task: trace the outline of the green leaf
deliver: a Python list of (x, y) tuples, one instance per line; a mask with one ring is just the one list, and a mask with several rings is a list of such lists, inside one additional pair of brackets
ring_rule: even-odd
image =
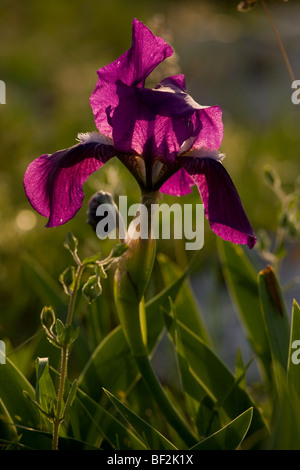
[(218, 243), (219, 254), (226, 283), (230, 294), (237, 308), (238, 315), (246, 336), (260, 362), (260, 366), (269, 380), (272, 375), (270, 366), (271, 362), (271, 354), (264, 319), (261, 310), (258, 284), (256, 271), (246, 256), (245, 252), (241, 246), (224, 241), (219, 238)]
[(300, 450), (300, 423), (299, 419), (300, 413), (300, 408), (299, 391), (296, 391), (293, 385), (288, 382), (286, 371), (278, 361), (274, 365), (274, 373), (276, 377), (276, 391), (274, 400), (272, 420), (271, 423), (271, 434), (268, 442), (266, 448), (272, 450)]
[[(86, 365), (79, 378), (79, 386), (97, 401), (101, 394), (101, 387), (105, 387), (115, 394), (121, 391), (126, 394), (134, 383), (138, 376), (138, 370), (135, 361), (132, 356), (121, 327), (119, 325), (109, 334), (104, 339), (95, 350)], [(177, 295), (193, 264), (195, 257), (190, 266), (170, 285), (165, 288), (156, 296), (146, 303), (147, 335), (147, 342), (149, 353), (152, 351), (161, 333), (164, 326), (164, 322), (161, 313), (161, 309), (169, 309), (169, 298), (176, 299)]]
[(78, 389), (74, 404), (70, 411), (72, 421), (72, 413), (77, 413), (79, 409), (83, 412), (81, 419), (81, 431), (86, 433), (86, 429), (88, 429), (88, 433), (84, 438), (85, 441), (91, 444), (95, 441), (99, 442), (100, 438), (107, 440), (114, 449), (121, 450), (146, 450), (147, 448), (143, 442), (130, 429), (115, 418), (112, 414), (86, 394), (82, 390)]
[(179, 321), (177, 321), (177, 326), (182, 342), (186, 359), (191, 373), (206, 391), (209, 397), (213, 400), (215, 409), (222, 408), (226, 413), (230, 419), (234, 419), (238, 413), (242, 413), (248, 408), (253, 407), (253, 418), (250, 431), (251, 433), (265, 428), (265, 423), (260, 413), (253, 403), (246, 391), (239, 387), (239, 382), (232, 374), (206, 343)]
[[(36, 378), (37, 376), (36, 385), (36, 399), (46, 416), (49, 416), (49, 418), (53, 418), (55, 413), (56, 399), (56, 394), (55, 390), (49, 370), (49, 362), (48, 358), (36, 358)], [(52, 428), (49, 428), (50, 431)]]
[(14, 423), (26, 426), (38, 427), (40, 423), (40, 416), (33, 404), (23, 398), (26, 391), (33, 401), (35, 397), (34, 389), (24, 376), (20, 370), (11, 362), (9, 358), (6, 358), (6, 364), (0, 364), (0, 394), (2, 405), (4, 406)]
[(139, 436), (141, 440), (145, 439), (151, 449), (155, 448), (157, 450), (176, 450), (176, 447), (158, 431), (141, 418), (134, 413), (112, 394), (104, 389), (105, 392), (116, 408), (122, 415), (128, 423), (128, 424), (132, 426)]
[(13, 420), (8, 412), (3, 402), (0, 397), (0, 434), (1, 438), (0, 439), (4, 439), (10, 442), (16, 440), (18, 437), (17, 427), (14, 424)]
[(250, 408), (244, 412), (221, 429), (205, 439), (191, 448), (190, 450), (235, 450), (240, 446), (244, 439), (249, 429), (253, 414), (253, 410), (254, 409)]
[(273, 364), (277, 362), (287, 371), (290, 331), (289, 322), (283, 297), (279, 283), (273, 269), (269, 266), (260, 272), (258, 277), (260, 297), (261, 304), (261, 308), (265, 322)]
[[(166, 314), (164, 316), (169, 335), (170, 335), (175, 345), (181, 383), (185, 398), (187, 408), (195, 423), (196, 422), (201, 413), (201, 421), (198, 427), (198, 431), (200, 435), (206, 435), (206, 429), (212, 424), (212, 414), (216, 414), (213, 409), (213, 400), (207, 400), (207, 393), (205, 389), (196, 378), (191, 371), (187, 360), (185, 356), (185, 353), (179, 329), (175, 327), (178, 319), (177, 314), (177, 309), (170, 298), (170, 307), (171, 317)], [(207, 406), (202, 403), (206, 400), (211, 406), (209, 412)]]
[[(184, 281), (174, 303), (176, 310), (176, 317), (192, 330), (205, 341), (208, 343), (210, 342), (208, 333), (204, 324), (199, 307), (196, 302), (194, 295), (189, 285), (188, 280)], [(170, 285), (174, 280), (182, 275), (182, 270), (166, 256), (160, 253), (157, 257), (162, 274), (166, 285)]]
[(246, 372), (250, 364), (250, 363), (246, 366), (244, 365), (240, 348), (239, 348), (236, 361), (235, 375), (238, 381), (241, 388), (246, 389), (246, 380), (245, 378)]
[(123, 243), (122, 244), (118, 244), (114, 246), (111, 252), (110, 256), (113, 258), (117, 258), (121, 256), (127, 251), (128, 247), (128, 245)]
[(289, 348), (288, 361), (288, 379), (289, 383), (293, 385), (300, 399), (300, 308), (297, 302), (294, 299), (293, 305), (291, 323), (291, 328)]
[(71, 386), (66, 402), (64, 410), (64, 416), (66, 416), (69, 412), (72, 405), (75, 399), (78, 387), (78, 381), (76, 380), (75, 379)]
[[(175, 303), (183, 287), (184, 289), (184, 284), (199, 255), (198, 251), (190, 262), (190, 263), (184, 271), (178, 271), (174, 264), (169, 263), (169, 268), (173, 269), (173, 274), (169, 279), (166, 279), (166, 287), (158, 294), (146, 303), (147, 336), (147, 344), (149, 348), (149, 353), (153, 349), (162, 330), (165, 325), (163, 314), (163, 312), (168, 312), (170, 309), (170, 299)], [(183, 315), (181, 319), (183, 323), (189, 322), (190, 316), (188, 315)], [(192, 324), (196, 329), (195, 323)], [(197, 327), (196, 331), (198, 331)]]
[[(15, 450), (47, 450), (51, 451), (52, 445), (52, 434), (48, 432), (37, 430), (30, 428), (22, 427), (22, 432), (19, 437), (18, 441), (13, 441), (9, 442), (10, 449)], [(64, 451), (65, 450), (99, 450), (99, 447), (93, 446), (83, 441), (78, 440), (70, 437), (60, 436), (59, 441), (59, 449)]]
[(63, 323), (60, 319), (57, 319), (55, 325), (56, 332), (57, 334), (56, 339), (57, 337), (57, 343), (61, 346), (66, 346), (71, 344), (78, 338), (80, 329), (78, 326), (75, 330), (72, 325), (66, 326)]
[(132, 356), (121, 327), (119, 326), (109, 333), (94, 351), (78, 379), (81, 388), (89, 395), (97, 401), (101, 395), (101, 388), (104, 386), (111, 389), (116, 393), (120, 391), (127, 393), (129, 388), (136, 379), (138, 372), (135, 362)]
[(95, 254), (85, 258), (82, 262), (82, 264), (86, 266), (87, 265), (94, 265), (96, 261), (100, 259), (103, 253), (99, 252)]
[(63, 322), (58, 318), (55, 323), (55, 327), (57, 338), (62, 338), (64, 334), (65, 328), (65, 326)]
[(52, 305), (55, 311), (59, 314), (60, 312), (63, 313), (66, 303), (66, 298), (63, 292), (59, 283), (49, 275), (49, 273), (32, 257), (26, 253), (22, 258), (25, 271), (26, 278), (30, 280), (32, 286), (35, 290), (43, 305)]

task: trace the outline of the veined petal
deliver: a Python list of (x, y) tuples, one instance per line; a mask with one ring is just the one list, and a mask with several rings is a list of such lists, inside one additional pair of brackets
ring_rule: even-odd
[(229, 240), (234, 243), (239, 244), (246, 244), (251, 248), (255, 245), (256, 241), (253, 230), (245, 212), (238, 193), (229, 175), (223, 165), (217, 160), (208, 158), (180, 157), (180, 162), (183, 167), (189, 174), (197, 186), (201, 196), (207, 218), (213, 231), (219, 236), (225, 240)]
[(26, 194), (33, 208), (42, 215), (49, 218), (47, 227), (54, 227), (65, 223), (72, 218), (80, 208), (84, 197), (84, 193), (82, 188), (83, 184), (91, 174), (100, 168), (108, 160), (116, 153), (110, 139), (97, 133), (79, 134), (80, 143), (69, 148), (58, 151), (50, 155), (43, 155), (39, 157), (30, 164), (27, 169), (24, 178), (24, 186)]
[(195, 183), (185, 170), (182, 168), (169, 178), (160, 188), (160, 192), (171, 195), (177, 196), (181, 196), (189, 194), (191, 192), (191, 188)]
[(99, 131), (112, 137), (112, 130), (109, 121), (111, 113), (119, 103), (119, 98), (116, 92), (116, 83), (121, 80), (125, 85), (136, 87), (142, 87), (148, 75), (165, 59), (173, 54), (173, 50), (162, 38), (154, 36), (150, 30), (140, 21), (134, 19), (132, 26), (132, 47), (112, 63), (98, 70), (98, 80), (95, 89), (90, 98), (90, 102), (95, 118), (96, 125)]
[[(155, 110), (150, 109), (147, 102), (145, 103), (139, 89), (128, 86), (119, 81), (117, 91), (120, 101), (112, 116), (113, 135), (113, 139), (115, 147), (118, 152), (129, 153), (135, 153), (144, 157), (145, 161), (149, 160), (153, 161), (157, 158), (160, 158), (166, 162), (174, 162), (177, 155), (182, 144), (189, 132), (188, 125), (188, 119), (184, 120), (181, 116), (170, 117), (166, 115), (155, 114)], [(156, 92), (162, 95), (163, 93)]]
[(190, 150), (202, 148), (212, 149), (218, 149), (222, 143), (223, 135), (222, 110), (219, 106), (203, 106), (197, 103), (186, 91), (185, 80), (183, 75), (174, 75), (163, 80), (153, 90), (139, 89), (138, 93), (145, 103), (153, 113), (173, 117), (183, 117), (188, 123), (188, 128), (186, 131), (186, 141), (191, 145), (185, 150)]
[(195, 102), (185, 91), (184, 75), (175, 75), (164, 80), (154, 89), (140, 88), (128, 86), (121, 81), (117, 82), (117, 94), (119, 98), (119, 104), (114, 111), (111, 118), (111, 122), (113, 129), (113, 140), (118, 151), (128, 153), (134, 152), (147, 158), (150, 154), (153, 159), (157, 158), (164, 159), (166, 163), (173, 163), (177, 154), (201, 147), (205, 147), (209, 149), (216, 149), (220, 146), (223, 135), (222, 113), (219, 107), (204, 107)]
[(219, 106), (211, 106), (207, 107), (204, 107), (195, 111), (191, 118), (191, 123), (195, 129), (199, 129), (199, 132), (194, 134), (195, 138), (189, 150), (203, 148), (212, 149), (210, 150), (218, 149), (221, 145), (223, 138), (223, 132), (222, 111)]
[(192, 97), (186, 93), (185, 86), (185, 80), (183, 75), (175, 75), (167, 78), (160, 82), (154, 89), (142, 88), (138, 88), (136, 92), (140, 100), (155, 114), (171, 117), (180, 117), (188, 119), (194, 112), (196, 110), (205, 108), (194, 101)]

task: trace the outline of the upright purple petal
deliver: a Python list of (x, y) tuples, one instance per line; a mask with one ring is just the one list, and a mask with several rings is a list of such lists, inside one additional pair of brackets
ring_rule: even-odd
[[(120, 81), (117, 82), (117, 93), (119, 97), (119, 104), (113, 112), (111, 120), (113, 131), (113, 138), (116, 149), (120, 152), (127, 153), (137, 153), (147, 159), (161, 158), (167, 163), (173, 163), (184, 142), (191, 138), (190, 146), (193, 144), (203, 125), (208, 126), (207, 135), (212, 131), (211, 122), (207, 123), (206, 112), (204, 116), (204, 124), (197, 118), (198, 111), (202, 111), (202, 107), (193, 100), (185, 91), (184, 76), (178, 75), (163, 80), (155, 89), (139, 88), (131, 87)], [(195, 119), (192, 118), (195, 113)]]
[(189, 118), (196, 110), (204, 108), (194, 101), (191, 96), (187, 94), (185, 86), (185, 80), (183, 75), (175, 75), (167, 78), (160, 82), (154, 89), (144, 88), (137, 88), (136, 93), (140, 101), (151, 110), (154, 114), (163, 116)]
[(213, 231), (219, 236), (225, 240), (229, 240), (237, 244), (246, 244), (251, 248), (255, 245), (256, 241), (252, 228), (243, 207), (237, 191), (229, 175), (224, 167), (220, 162), (210, 158), (180, 157), (181, 164), (193, 179), (199, 190), (204, 206), (206, 216)]
[[(175, 158), (178, 153), (183, 142), (189, 134), (188, 119), (184, 120), (182, 116), (169, 117), (166, 113), (163, 115), (156, 114), (155, 110), (148, 106), (148, 95), (145, 103), (144, 100), (144, 94), (139, 92), (141, 89), (130, 87), (118, 81), (117, 91), (120, 99), (120, 103), (115, 110), (112, 117), (113, 135), (113, 139), (116, 150), (123, 153), (134, 153), (142, 156), (147, 161), (154, 161), (157, 157), (167, 162), (174, 162)], [(155, 92), (164, 98), (164, 92)]]
[(26, 194), (33, 208), (42, 215), (49, 218), (47, 227), (54, 227), (65, 223), (72, 218), (80, 208), (84, 197), (84, 193), (82, 188), (83, 184), (91, 174), (100, 168), (109, 159), (114, 155), (114, 148), (105, 137), (103, 140), (97, 132), (96, 138), (91, 134), (83, 134), (81, 143), (67, 149), (61, 150), (49, 155), (43, 155), (39, 157), (30, 164), (27, 169), (24, 178), (24, 186)]
[(162, 38), (154, 36), (150, 30), (141, 22), (135, 19), (132, 25), (132, 47), (112, 63), (98, 70), (98, 80), (94, 91), (91, 96), (90, 101), (95, 117), (96, 126), (101, 133), (108, 135), (112, 138), (112, 130), (109, 121), (111, 113), (119, 103), (119, 98), (116, 92), (116, 85), (119, 80), (128, 86), (139, 87), (143, 86), (148, 75), (165, 59), (173, 54), (173, 50)]
[(176, 157), (179, 152), (188, 151), (198, 145), (211, 149), (219, 148), (223, 135), (222, 113), (219, 107), (203, 107), (194, 101), (185, 91), (184, 75), (177, 75), (165, 79), (154, 89), (131, 87), (118, 80), (116, 91), (119, 97), (119, 104), (112, 114), (111, 121), (113, 129), (113, 138), (117, 151), (125, 153), (136, 153), (146, 158), (159, 158), (167, 163), (174, 163)]
[(222, 109), (218, 106), (203, 106), (197, 103), (186, 91), (185, 80), (183, 75), (175, 75), (167, 78), (161, 81), (154, 90), (140, 89), (138, 91), (139, 96), (143, 97), (143, 101), (154, 113), (171, 117), (183, 117), (188, 124), (188, 130), (185, 129), (187, 145), (185, 151), (202, 148), (213, 150), (219, 148), (222, 142), (223, 134)]

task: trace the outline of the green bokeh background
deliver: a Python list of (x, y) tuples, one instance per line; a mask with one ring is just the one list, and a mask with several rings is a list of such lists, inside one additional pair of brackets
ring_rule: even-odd
[[(97, 79), (96, 71), (122, 54), (131, 45), (131, 21), (136, 17), (169, 42), (176, 52), (175, 58), (162, 65), (152, 78), (153, 82), (173, 73), (185, 73), (188, 91), (196, 101), (204, 105), (219, 105), (223, 109), (224, 139), (221, 149), (227, 156), (224, 164), (232, 176), (255, 231), (261, 228), (271, 231), (276, 227), (277, 200), (263, 181), (263, 167), (268, 163), (277, 170), (287, 190), (293, 186), (299, 173), (300, 141), (300, 109), (291, 102), (291, 81), (270, 25), (260, 4), (246, 15), (237, 11), (238, 1), (136, 1), (0, 0), (0, 79), (6, 83), (6, 104), (0, 105), (0, 134), (1, 148), (0, 173), (0, 338), (7, 338), (14, 348), (32, 335), (39, 324), (39, 314), (44, 304), (44, 298), (28, 264), (35, 263), (58, 283), (58, 276), (71, 261), (63, 245), (67, 231), (71, 230), (79, 239), (81, 254), (88, 255), (100, 249), (107, 254), (111, 243), (100, 243), (86, 222), (86, 211), (89, 198), (98, 189), (108, 190), (116, 196), (127, 194), (131, 203), (138, 202), (139, 194), (137, 185), (125, 168), (115, 159), (90, 178), (84, 188), (86, 197), (82, 208), (73, 220), (56, 229), (45, 229), (46, 220), (32, 210), (25, 196), (22, 179), (27, 166), (37, 156), (74, 145), (77, 133), (96, 130), (89, 100)], [(269, 3), (273, 18), (280, 32), (296, 76), (300, 77), (300, 3), (295, 1), (284, 2), (279, 0)], [(219, 267), (216, 249), (216, 238), (206, 222), (204, 246), (196, 274), (206, 280), (218, 275)], [(177, 244), (170, 242), (158, 244), (159, 251), (165, 252), (183, 267), (189, 255)], [(299, 243), (290, 246), (289, 265), (292, 272), (297, 274), (300, 255)], [(211, 283), (195, 286), (198, 294), (205, 290), (205, 299), (216, 299), (215, 285)], [(181, 202), (201, 203), (196, 189)], [(176, 197), (163, 199), (176, 202)]]

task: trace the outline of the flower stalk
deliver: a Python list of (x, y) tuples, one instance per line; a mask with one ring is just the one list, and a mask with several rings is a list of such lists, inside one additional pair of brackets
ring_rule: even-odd
[(170, 402), (167, 397), (164, 390), (159, 381), (149, 358), (147, 348), (147, 340), (144, 296), (152, 271), (156, 253), (156, 243), (153, 233), (153, 229), (151, 221), (151, 214), (152, 204), (156, 202), (158, 197), (158, 193), (142, 194), (141, 203), (145, 205), (147, 209), (148, 225), (148, 238), (143, 239), (136, 236), (136, 225), (133, 220), (133, 230), (129, 229), (129, 237), (127, 240), (128, 249), (125, 254), (119, 261), (115, 276), (115, 300), (121, 324), (126, 338), (140, 373), (149, 391), (153, 396), (156, 402), (168, 421), (178, 434), (188, 446), (192, 446), (198, 441), (184, 420)]
[[(67, 376), (68, 366), (69, 350), (72, 342), (66, 341), (61, 347), (61, 362), (59, 380), (56, 411), (53, 421), (52, 448), (52, 450), (58, 450), (58, 442), (59, 430), (64, 418), (63, 414), (65, 385)], [(65, 325), (65, 330), (71, 326), (76, 302), (77, 292), (79, 288), (80, 284), (81, 277), (85, 267), (77, 256), (77, 261), (78, 265), (75, 278), (74, 286), (71, 293), (66, 322)]]
[[(128, 248), (125, 254), (119, 260), (115, 275), (115, 299), (118, 312), (123, 329), (125, 335), (132, 352), (135, 357), (144, 356), (147, 352), (145, 340), (145, 335), (143, 335), (141, 324), (141, 318), (143, 306), (143, 299), (152, 271), (156, 253), (156, 241), (152, 234), (151, 213), (151, 205), (156, 202), (159, 193), (151, 193), (153, 194), (141, 197), (141, 204), (148, 210), (142, 214), (136, 214), (136, 217), (129, 228), (126, 243)], [(141, 238), (138, 233), (136, 223), (137, 217), (141, 217), (139, 227), (146, 223), (148, 228), (147, 233), (145, 238)], [(145, 320), (143, 324), (145, 328)]]
[(287, 69), (292, 82), (296, 81), (295, 80), (295, 76), (291, 65), (287, 54), (284, 46), (277, 28), (276, 27), (266, 3), (264, 0), (261, 0), (262, 5), (264, 9), (266, 15), (270, 23), (274, 33), (277, 41)]

